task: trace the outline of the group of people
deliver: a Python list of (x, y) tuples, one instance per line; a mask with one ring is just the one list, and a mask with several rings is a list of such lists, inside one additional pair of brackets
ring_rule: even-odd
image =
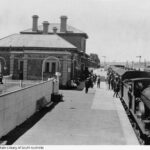
[[(120, 80), (119, 76), (118, 76), (111, 71), (108, 70), (107, 76), (107, 80), (106, 78), (108, 84), (108, 88), (109, 90), (113, 90), (114, 92), (113, 97), (118, 97), (119, 95), (118, 96), (120, 89), (120, 82), (121, 84)], [(96, 84), (97, 84), (97, 88), (100, 88), (101, 78), (101, 76), (99, 75), (93, 74), (91, 74), (86, 78), (85, 83), (85, 93), (88, 93), (88, 89), (91, 88), (93, 88), (93, 85)]]
[(109, 71), (108, 71), (107, 75), (108, 89), (112, 89), (114, 92), (113, 98), (114, 97), (118, 97), (119, 95), (118, 94), (120, 90), (120, 80), (119, 76), (118, 76), (113, 73)]
[(92, 74), (92, 75), (88, 77), (85, 81), (85, 93), (88, 93), (88, 89), (91, 88), (93, 88), (94, 84), (97, 84), (97, 87), (100, 88), (100, 83), (101, 79), (100, 75), (97, 76), (96, 74)]

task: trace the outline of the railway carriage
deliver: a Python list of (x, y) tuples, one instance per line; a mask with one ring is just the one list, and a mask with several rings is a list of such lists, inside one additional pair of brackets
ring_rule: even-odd
[(134, 124), (134, 128), (138, 129), (138, 133), (141, 139), (142, 138), (145, 142), (149, 143), (150, 141), (149, 139), (150, 135), (150, 72), (141, 71), (127, 70), (120, 68), (116, 67), (112, 67), (112, 72), (120, 78), (120, 91), (119, 95), (121, 100), (125, 105), (125, 106), (132, 117), (135, 123), (131, 122)]

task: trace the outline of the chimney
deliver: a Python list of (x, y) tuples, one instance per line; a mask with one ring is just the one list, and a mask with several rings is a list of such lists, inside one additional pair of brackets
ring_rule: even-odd
[(33, 18), (32, 31), (38, 31), (38, 16), (37, 15), (33, 15), (32, 18)]
[(66, 32), (67, 30), (67, 16), (62, 16), (59, 18), (61, 18), (60, 31), (61, 32)]
[(49, 26), (49, 22), (48, 21), (44, 21), (43, 24), (43, 34), (48, 34)]
[(57, 27), (53, 27), (53, 33), (56, 34), (57, 32)]

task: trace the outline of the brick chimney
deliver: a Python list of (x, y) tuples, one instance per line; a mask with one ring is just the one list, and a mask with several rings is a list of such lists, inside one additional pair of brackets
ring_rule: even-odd
[(33, 18), (32, 31), (38, 31), (38, 16), (37, 15), (33, 15), (32, 18)]
[(43, 24), (43, 34), (48, 34), (49, 26), (49, 22), (48, 21), (44, 21)]
[(53, 27), (53, 33), (56, 34), (57, 32), (57, 27)]
[(60, 28), (60, 32), (66, 32), (67, 30), (67, 16), (62, 16), (60, 17), (61, 21)]

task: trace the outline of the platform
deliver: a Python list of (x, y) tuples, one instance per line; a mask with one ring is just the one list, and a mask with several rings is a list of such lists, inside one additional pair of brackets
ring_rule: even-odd
[(119, 99), (113, 97), (113, 92), (107, 89), (106, 83), (102, 81), (100, 90), (96, 86), (92, 89), (88, 90), (90, 91), (86, 95), (84, 91), (66, 91), (61, 91), (64, 96), (64, 102), (59, 103), (52, 111), (48, 113), (37, 123), (21, 137), (13, 145), (137, 145), (139, 144), (134, 132), (130, 124), (125, 112)]

